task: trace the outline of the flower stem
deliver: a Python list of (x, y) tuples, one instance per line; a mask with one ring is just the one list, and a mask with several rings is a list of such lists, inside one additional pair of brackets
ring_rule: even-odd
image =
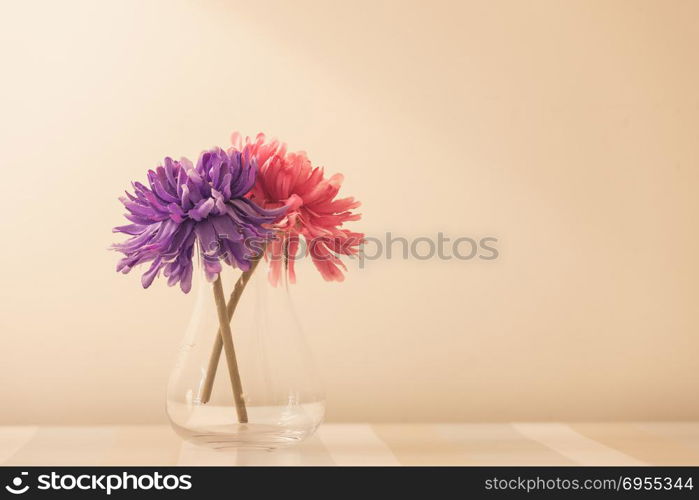
[(238, 420), (241, 423), (247, 423), (248, 419), (238, 367), (227, 311), (227, 306), (220, 277), (219, 275), (213, 285), (214, 296), (216, 304), (221, 335), (222, 340), (227, 360), (229, 374), (231, 381)]
[[(211, 395), (222, 350), (224, 346), (222, 329), (219, 327), (212, 350), (200, 398), (201, 404), (205, 404), (209, 402)], [(244, 272), (238, 279), (232, 292), (227, 305), (226, 310), (228, 320), (226, 325), (229, 325), (235, 312), (238, 303), (247, 284), (252, 274), (259, 263), (259, 258), (252, 261), (250, 269)]]

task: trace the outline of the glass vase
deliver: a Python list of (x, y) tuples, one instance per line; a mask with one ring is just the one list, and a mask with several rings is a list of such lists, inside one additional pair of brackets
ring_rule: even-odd
[[(323, 419), (325, 410), (324, 395), (292, 304), (285, 273), (275, 287), (267, 279), (267, 265), (262, 259), (253, 271), (247, 274), (226, 265), (215, 283), (207, 282), (201, 264), (195, 273), (193, 287), (196, 303), (170, 379), (167, 396), (167, 411), (174, 430), (186, 440), (214, 448), (246, 447), (271, 449), (295, 443), (311, 436)], [(226, 317), (230, 317), (229, 332), (220, 324)]]

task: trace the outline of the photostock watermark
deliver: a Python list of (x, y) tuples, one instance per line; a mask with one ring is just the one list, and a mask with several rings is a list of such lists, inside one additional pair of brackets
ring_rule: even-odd
[(404, 260), (412, 259), (420, 261), (425, 261), (435, 259), (446, 261), (454, 259), (465, 261), (474, 259), (487, 260), (495, 260), (500, 256), (497, 248), (498, 238), (491, 236), (475, 238), (467, 236), (449, 237), (442, 232), (437, 232), (436, 237), (428, 236), (420, 236), (413, 238), (392, 235), (391, 231), (380, 237), (372, 236), (366, 236), (361, 243), (361, 248), (358, 254), (360, 268), (365, 268), (365, 261), (400, 258)]
[[(339, 257), (358, 261), (360, 270), (365, 267), (367, 261), (389, 260), (396, 259), (426, 261), (435, 259), (445, 261), (453, 260), (466, 261), (475, 259), (490, 261), (499, 259), (498, 238), (494, 236), (473, 237), (469, 236), (448, 236), (441, 232), (428, 236), (407, 237), (394, 235), (391, 231), (379, 236), (361, 236), (352, 234), (339, 236), (325, 235), (312, 238), (298, 235), (276, 236), (271, 239), (253, 238), (246, 238), (244, 242), (244, 259), (253, 259), (265, 252), (266, 258), (272, 260), (299, 260), (310, 255), (315, 262), (332, 261)], [(222, 234), (204, 250), (205, 255), (224, 257), (231, 255), (226, 246), (227, 235)]]
[[(89, 491), (110, 495), (114, 492), (127, 490), (136, 491), (158, 490), (162, 491), (191, 490), (193, 486), (191, 474), (165, 474), (156, 471), (143, 473), (117, 472), (111, 472), (106, 474), (92, 473), (94, 474), (81, 473), (77, 474), (52, 472), (48, 474), (41, 474), (35, 477), (36, 481), (32, 488), (41, 491)], [(21, 495), (30, 490), (28, 472), (22, 471), (19, 476), (14, 477), (9, 485), (4, 486), (6, 490), (13, 495)]]

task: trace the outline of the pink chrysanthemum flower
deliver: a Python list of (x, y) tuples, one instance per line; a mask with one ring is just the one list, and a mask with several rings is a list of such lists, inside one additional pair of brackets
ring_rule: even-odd
[(356, 254), (365, 235), (342, 228), (343, 223), (360, 219), (360, 214), (351, 212), (361, 204), (352, 197), (336, 199), (343, 177), (340, 173), (325, 179), (323, 168), (313, 166), (304, 152), (288, 153), (286, 144), (273, 140), (267, 143), (264, 134), (258, 134), (254, 140), (248, 137), (243, 140), (240, 134), (234, 132), (232, 139), (233, 149), (255, 158), (258, 168), (256, 182), (249, 195), (252, 201), (267, 209), (287, 207), (286, 213), (273, 224), (279, 232), (278, 237), (268, 245), (266, 255), (270, 262), (270, 281), (276, 285), (281, 275), (283, 263), (288, 262), (287, 269), (290, 283), (295, 283), (294, 258), (298, 251), (301, 236), (305, 239), (307, 251), (311, 256), (314, 264), (326, 281), (343, 281), (346, 268), (339, 256)]

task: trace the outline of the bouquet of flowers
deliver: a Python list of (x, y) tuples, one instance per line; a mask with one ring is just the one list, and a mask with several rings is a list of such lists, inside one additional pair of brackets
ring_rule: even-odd
[[(195, 164), (185, 158), (177, 160), (168, 157), (156, 168), (147, 172), (147, 184), (132, 182), (133, 190), (120, 199), (127, 211), (128, 224), (114, 228), (114, 232), (126, 234), (128, 239), (111, 247), (124, 255), (117, 265), (117, 272), (128, 273), (138, 265), (149, 264), (140, 281), (147, 289), (160, 274), (167, 278), (168, 286), (178, 284), (185, 294), (192, 289), (193, 255), (198, 251), (207, 281), (212, 282), (219, 329), (214, 342), (200, 402), (208, 403), (221, 352), (225, 351), (239, 423), (247, 422), (247, 413), (230, 324), (241, 296), (250, 277), (261, 261), (268, 262), (268, 281), (276, 287), (283, 272), (290, 283), (296, 282), (295, 262), (302, 241), (316, 268), (326, 281), (342, 281), (346, 269), (340, 257), (356, 255), (364, 235), (345, 228), (344, 223), (361, 218), (354, 210), (361, 204), (352, 197), (337, 198), (343, 178), (339, 173), (328, 177), (322, 168), (313, 166), (304, 152), (288, 152), (286, 144), (258, 135), (253, 139), (234, 133), (229, 149), (216, 148), (202, 152)], [(220, 274), (224, 265), (240, 268), (241, 274), (226, 301)]]

